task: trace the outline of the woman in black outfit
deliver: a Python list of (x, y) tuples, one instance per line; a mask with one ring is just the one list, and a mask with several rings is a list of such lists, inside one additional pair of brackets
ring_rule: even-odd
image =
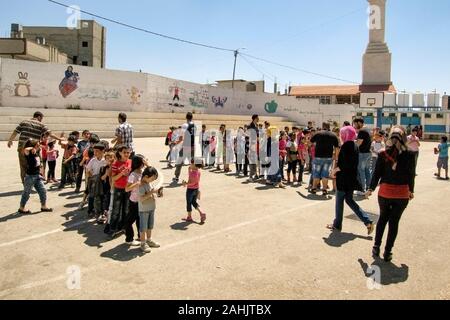
[(373, 256), (379, 257), (385, 227), (389, 222), (389, 228), (384, 255), (384, 260), (389, 263), (392, 259), (392, 251), (398, 232), (399, 222), (403, 213), (414, 196), (414, 184), (415, 180), (414, 165), (414, 155), (408, 149), (406, 144), (407, 138), (405, 129), (399, 126), (394, 127), (386, 144), (386, 150), (380, 153), (373, 176), (370, 188), (365, 196), (370, 197), (380, 182), (380, 188), (378, 196), (380, 211), (380, 217), (377, 225), (376, 232), (375, 243), (373, 249)]
[(336, 183), (337, 189), (336, 196), (335, 219), (333, 224), (327, 226), (327, 228), (333, 231), (341, 231), (342, 227), (344, 207), (344, 200), (353, 211), (364, 224), (367, 228), (369, 236), (374, 230), (374, 225), (368, 216), (358, 205), (353, 198), (353, 191), (362, 189), (357, 178), (359, 155), (359, 150), (355, 142), (357, 134), (354, 128), (350, 126), (345, 126), (340, 131), (340, 136), (342, 144), (339, 155), (336, 167), (331, 175), (336, 177)]

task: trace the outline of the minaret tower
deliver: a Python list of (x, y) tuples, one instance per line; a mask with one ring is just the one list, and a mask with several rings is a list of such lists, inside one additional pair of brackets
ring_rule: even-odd
[(370, 5), (369, 30), (369, 43), (363, 58), (363, 85), (388, 85), (392, 84), (391, 77), (391, 61), (392, 57), (388, 47), (385, 41), (385, 28), (386, 6), (386, 0), (367, 0)]

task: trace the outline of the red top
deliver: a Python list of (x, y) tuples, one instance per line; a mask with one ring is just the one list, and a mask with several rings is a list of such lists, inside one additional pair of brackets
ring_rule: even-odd
[[(116, 176), (124, 170), (128, 169), (130, 171), (131, 169), (131, 161), (130, 159), (125, 162), (119, 161), (115, 161), (112, 166), (112, 176)], [(118, 189), (125, 189), (128, 181), (128, 176), (130, 172), (128, 172), (129, 173), (122, 176), (114, 183), (114, 187)]]
[(385, 184), (381, 184), (379, 192), (379, 196), (388, 199), (409, 199), (410, 192), (409, 191), (409, 186), (407, 185), (399, 185)]
[(45, 140), (41, 140), (40, 145), (41, 145), (42, 157), (43, 159), (47, 159), (47, 152), (48, 148), (47, 146), (48, 144), (46, 138)]
[(189, 182), (187, 188), (195, 190), (195, 189), (199, 189), (200, 178), (201, 172), (200, 174), (200, 170), (192, 170), (190, 167), (189, 169)]

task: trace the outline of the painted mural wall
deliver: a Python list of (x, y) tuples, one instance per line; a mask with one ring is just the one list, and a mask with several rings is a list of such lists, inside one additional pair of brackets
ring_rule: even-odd
[(284, 116), (303, 125), (312, 120), (318, 125), (324, 121), (337, 121), (341, 123), (352, 118), (355, 108), (350, 105), (319, 105), (318, 100), (299, 100), (293, 97), (268, 94), (242, 92), (168, 78), (150, 74), (102, 69), (87, 67), (4, 59), (0, 59), (0, 107), (24, 107), (37, 109), (44, 108), (128, 111), (172, 112), (185, 113), (189, 111), (208, 114), (247, 115), (257, 114), (269, 116)]

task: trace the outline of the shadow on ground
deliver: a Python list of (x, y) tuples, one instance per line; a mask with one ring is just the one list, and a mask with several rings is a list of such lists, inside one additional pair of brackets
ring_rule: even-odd
[(399, 283), (406, 282), (409, 276), (409, 268), (406, 264), (401, 264), (401, 267), (397, 266), (391, 262), (389, 263), (385, 262), (378, 257), (370, 266), (365, 262), (361, 259), (358, 260), (364, 274), (367, 278), (372, 279), (378, 284), (386, 286)]
[(368, 241), (372, 241), (373, 239), (372, 237), (368, 237), (352, 234), (354, 233), (336, 232), (331, 232), (328, 238), (323, 238), (324, 242), (328, 245), (332, 247), (340, 247), (347, 243), (357, 239), (367, 240)]
[(329, 195), (325, 196), (315, 194), (311, 194), (305, 195), (301, 192), (299, 191), (296, 192), (303, 198), (307, 200), (318, 201), (329, 201), (333, 199), (333, 197)]
[(125, 243), (122, 243), (116, 247), (102, 253), (101, 254), (100, 256), (104, 258), (109, 258), (116, 261), (126, 262), (145, 255), (145, 253), (143, 253), (139, 247), (131, 247)]

